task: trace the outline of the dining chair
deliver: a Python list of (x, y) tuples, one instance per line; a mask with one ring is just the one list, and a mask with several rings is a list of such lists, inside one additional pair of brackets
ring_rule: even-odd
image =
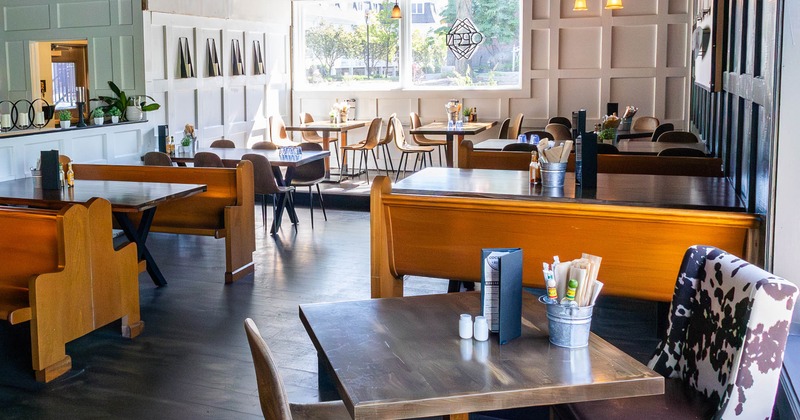
[(613, 145), (609, 144), (601, 143), (597, 143), (597, 154), (619, 154), (619, 151), (617, 147)]
[(669, 131), (662, 134), (658, 137), (657, 142), (682, 143), (695, 143), (700, 142), (698, 138), (694, 133), (685, 131)]
[(524, 114), (520, 113), (513, 118), (510, 124), (509, 128), (506, 139), (517, 139), (521, 131), (521, 128), (524, 117)]
[(551, 117), (548, 122), (548, 124), (561, 124), (565, 126), (569, 129), (572, 129), (572, 123), (570, 119), (565, 117), (557, 116), (553, 117)]
[(236, 147), (234, 142), (230, 140), (226, 139), (219, 139), (214, 141), (210, 144), (211, 149), (212, 148), (234, 148)]
[(639, 117), (634, 120), (632, 128), (633, 130), (646, 131), (654, 130), (660, 125), (660, 121), (657, 118), (649, 116), (642, 116), (644, 117)]
[(652, 136), (651, 136), (650, 140), (654, 142), (657, 141), (658, 137), (662, 134), (668, 131), (674, 131), (674, 124), (670, 123), (663, 123), (658, 126), (654, 131)]
[(250, 318), (245, 318), (244, 326), (255, 369), (259, 397), (262, 413), (266, 420), (321, 419), (342, 420), (351, 418), (345, 406), (341, 400), (326, 402), (298, 404), (289, 402), (285, 387), (275, 362), (271, 351), (259, 331), (254, 321)]
[(280, 115), (271, 115), (268, 121), (270, 133), (270, 138), (272, 142), (279, 146), (296, 146), (299, 144), (289, 140), (287, 132), (285, 128), (285, 123)]
[(194, 155), (194, 167), (215, 167), (220, 168), (225, 167), (220, 157), (214, 153), (208, 152), (199, 152)]
[(66, 167), (67, 169), (68, 164), (72, 162), (72, 159), (67, 155), (60, 154), (59, 157), (59, 162), (66, 171)]
[(507, 139), (508, 137), (508, 131), (510, 123), (510, 118), (505, 118), (500, 125), (500, 127), (498, 137), (500, 139)]
[[(323, 137), (316, 132), (302, 131), (301, 134), (304, 142), (317, 143), (324, 143)], [(300, 114), (300, 123), (303, 124), (313, 123), (314, 120), (310, 113), (304, 113), (306, 112)], [(336, 161), (339, 162), (339, 154), (338, 145), (339, 139), (336, 137), (329, 139), (329, 144), (334, 144), (334, 150), (336, 157)]]
[(275, 143), (267, 141), (261, 141), (254, 143), (250, 148), (254, 150), (276, 150), (279, 148), (278, 147)]
[[(445, 140), (430, 139), (423, 135), (419, 134), (412, 135), (414, 141), (417, 145), (424, 146), (432, 146), (438, 148), (439, 160), (439, 165), (442, 166), (442, 149), (446, 147), (447, 141)], [(419, 116), (415, 111), (410, 113), (411, 128), (415, 129), (421, 126), (421, 121)]]
[(173, 166), (173, 163), (169, 155), (165, 153), (156, 151), (147, 152), (144, 156), (143, 163), (146, 166)]
[[(403, 167), (403, 174), (405, 177), (408, 161), (408, 157), (411, 153), (415, 155), (415, 161), (413, 171), (416, 171), (417, 165), (419, 162), (421, 168), (425, 163), (425, 154), (432, 156), (433, 146), (422, 146), (410, 144), (407, 143), (404, 131), (400, 121), (396, 116), (388, 121), (392, 126), (391, 128), (393, 135), (395, 145), (401, 152), (401, 158), (398, 164), (396, 179), (398, 182), (400, 174), (400, 168)], [(405, 165), (402, 164), (405, 158)]]
[[(250, 153), (242, 155), (242, 160), (248, 160), (253, 164), (254, 186), (254, 193), (260, 197), (262, 208), (262, 220), (265, 230), (267, 226), (266, 195), (272, 196), (273, 212), (273, 224), (277, 227), (276, 211), (277, 209), (277, 194), (282, 194), (282, 205), (290, 212), (294, 212), (294, 204), (292, 195), (295, 190), (294, 186), (283, 186), (279, 185), (275, 176), (272, 166), (267, 157), (260, 154), (251, 154)], [(272, 229), (273, 233), (277, 233), (277, 229)], [(296, 223), (294, 228), (297, 229)]]
[(531, 130), (524, 133), (526, 137), (530, 139), (532, 135), (538, 135), (540, 139), (542, 139), (555, 140), (552, 134), (546, 131), (542, 130)]
[(690, 413), (702, 418), (727, 419), (767, 419), (772, 416), (774, 399), (780, 377), (784, 349), (798, 291), (795, 285), (718, 248), (706, 246), (692, 246), (685, 252), (677, 278), (669, 316), (669, 327), (647, 366), (665, 377), (665, 394), (653, 396), (569, 404), (556, 406), (554, 411), (563, 419), (689, 418)]
[(341, 145), (343, 159), (340, 163), (340, 168), (344, 168), (344, 158), (349, 150), (353, 152), (353, 158), (352, 162), (355, 163), (355, 155), (357, 151), (361, 153), (362, 156), (359, 167), (363, 166), (366, 174), (367, 182), (369, 185), (368, 159), (367, 152), (371, 152), (377, 169), (379, 172), (379, 168), (374, 150), (378, 143), (378, 137), (382, 123), (382, 118), (376, 117), (370, 123), (365, 140), (353, 144)]
[(572, 140), (572, 134), (569, 128), (562, 124), (554, 123), (550, 123), (545, 127), (545, 131), (546, 131), (552, 135), (554, 140)]
[(502, 151), (521, 151), (530, 152), (538, 149), (537, 148), (536, 145), (527, 143), (510, 143), (512, 144), (505, 145), (502, 149)]
[(688, 148), (677, 147), (673, 148), (669, 148), (662, 150), (658, 154), (658, 156), (669, 156), (692, 157), (707, 157), (705, 153), (701, 150), (693, 148)]
[[(319, 185), (325, 178), (326, 173), (324, 160), (320, 159), (296, 167), (294, 171), (294, 175), (292, 179), (292, 186), (297, 187), (302, 187), (307, 186), (309, 190), (309, 203), (312, 229), (314, 228), (313, 205), (313, 198), (312, 187), (316, 187), (319, 202), (323, 212), (324, 218), (327, 222), (327, 217), (322, 194)], [(303, 142), (299, 147), (304, 151), (323, 151), (322, 145), (317, 143), (309, 143)]]
[[(393, 125), (388, 123), (387, 123), (385, 135), (379, 140), (378, 144), (378, 148), (383, 151), (385, 171), (389, 177), (389, 170), (394, 171), (394, 168), (390, 153), (389, 145), (394, 141)], [(391, 119), (396, 117), (396, 113), (392, 113), (389, 118), (389, 122)]]

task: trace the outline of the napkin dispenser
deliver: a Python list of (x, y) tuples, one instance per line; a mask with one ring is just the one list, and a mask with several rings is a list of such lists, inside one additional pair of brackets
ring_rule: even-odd
[(40, 165), (41, 173), (42, 189), (56, 190), (61, 189), (59, 173), (59, 150), (51, 150), (49, 151), (40, 151)]
[(495, 249), (482, 249), (481, 303), (481, 314), (487, 318), (490, 331), (498, 334), (499, 345), (505, 344), (521, 335), (522, 281), (522, 248), (499, 248)]

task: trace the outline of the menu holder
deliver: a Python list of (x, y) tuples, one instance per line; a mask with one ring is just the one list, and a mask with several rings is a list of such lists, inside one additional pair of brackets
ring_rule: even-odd
[(42, 185), (42, 189), (56, 190), (61, 189), (59, 175), (59, 150), (51, 150), (49, 151), (40, 151), (40, 164)]
[(498, 334), (499, 345), (505, 344), (521, 335), (522, 279), (522, 248), (495, 248), (495, 249), (482, 249), (481, 303), (481, 314), (486, 317), (491, 332)]

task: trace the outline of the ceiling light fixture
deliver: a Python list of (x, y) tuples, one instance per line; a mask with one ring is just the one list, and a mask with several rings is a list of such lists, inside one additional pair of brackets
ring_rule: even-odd
[(588, 9), (586, 2), (586, 0), (575, 0), (574, 4), (573, 11), (587, 11)]
[(607, 0), (606, 4), (605, 9), (623, 9), (622, 0)]
[(401, 19), (402, 17), (401, 10), (397, 2), (397, 0), (391, 11), (391, 18), (394, 19)]

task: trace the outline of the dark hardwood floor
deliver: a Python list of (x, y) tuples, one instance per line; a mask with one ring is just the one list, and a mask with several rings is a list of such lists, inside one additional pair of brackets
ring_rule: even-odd
[[(263, 230), (257, 213), (256, 274), (226, 286), (223, 281), (224, 261), (224, 241), (206, 237), (152, 234), (147, 242), (170, 284), (156, 289), (146, 274), (140, 276), (141, 315), (146, 324), (143, 334), (132, 341), (122, 338), (116, 323), (69, 343), (66, 352), (72, 357), (73, 371), (46, 386), (35, 382), (30, 366), (29, 326), (0, 323), (0, 419), (97, 418), (164, 419), (233, 419), (262, 418), (252, 362), (243, 327), (243, 320), (248, 316), (255, 320), (274, 353), (291, 401), (317, 401), (316, 353), (298, 318), (298, 304), (369, 298), (369, 212), (328, 210), (328, 222), (323, 221), (321, 211), (315, 210), (315, 230), (311, 229), (307, 208), (298, 209), (301, 221), (296, 233), (287, 219), (278, 235), (271, 237)], [(447, 284), (444, 280), (411, 281), (407, 289), (410, 294), (446, 291)]]

